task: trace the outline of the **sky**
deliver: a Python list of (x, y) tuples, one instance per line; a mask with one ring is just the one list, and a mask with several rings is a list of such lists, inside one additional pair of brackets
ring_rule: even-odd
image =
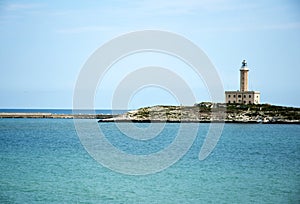
[[(141, 30), (160, 30), (172, 32), (187, 38), (204, 51), (215, 67), (222, 81), (224, 90), (239, 90), (239, 70), (243, 59), (247, 59), (249, 70), (249, 89), (261, 91), (261, 103), (300, 107), (300, 87), (299, 83), (300, 69), (299, 63), (300, 51), (300, 3), (296, 0), (255, 0), (251, 1), (235, 0), (174, 0), (170, 1), (152, 0), (134, 0), (130, 1), (116, 0), (59, 1), (1, 0), (0, 6), (0, 108), (72, 108), (74, 88), (83, 65), (96, 50), (105, 43), (123, 34)], [(141, 67), (152, 65), (166, 67), (175, 72), (185, 80), (195, 94), (196, 102), (210, 101), (210, 95), (203, 80), (197, 76), (186, 64), (170, 56), (158, 53), (142, 53), (122, 59), (110, 68), (103, 79), (99, 82), (95, 99), (95, 109), (110, 109), (115, 89), (124, 77)], [(164, 89), (153, 86), (139, 88), (128, 103), (128, 109), (160, 104), (180, 104), (176, 97)]]

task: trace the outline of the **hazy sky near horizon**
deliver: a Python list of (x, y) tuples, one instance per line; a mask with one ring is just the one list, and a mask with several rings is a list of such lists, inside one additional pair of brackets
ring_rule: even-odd
[[(133, 1), (112, 0), (92, 1), (38, 1), (26, 0), (22, 1), (4, 0), (0, 2), (0, 108), (72, 108), (73, 93), (77, 78), (83, 65), (94, 51), (106, 42), (122, 34), (134, 31), (149, 29), (170, 31), (179, 34), (192, 41), (204, 51), (217, 69), (225, 90), (239, 90), (239, 70), (242, 60), (246, 58), (250, 70), (249, 75), (249, 85), (251, 90), (257, 90), (261, 92), (261, 102), (274, 104), (300, 107), (300, 87), (299, 83), (300, 71), (299, 61), (300, 53), (300, 3), (296, 0), (255, 0), (251, 1), (229, 0), (190, 0), (182, 1), (178, 0), (166, 1), (151, 0)], [(127, 74), (141, 66), (156, 65), (167, 67), (180, 75), (189, 85), (194, 92), (197, 102), (210, 100), (209, 95), (204, 82), (193, 73), (187, 66), (168, 56), (162, 56), (157, 53), (146, 53), (127, 58), (113, 66), (99, 85), (95, 98), (95, 107), (99, 109), (111, 108), (111, 100), (116, 87)], [(169, 93), (156, 87), (148, 87), (136, 93), (129, 104), (129, 108), (160, 104), (174, 104), (178, 103)]]

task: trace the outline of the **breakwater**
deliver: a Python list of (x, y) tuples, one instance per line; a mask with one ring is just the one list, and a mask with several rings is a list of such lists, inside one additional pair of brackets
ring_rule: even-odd
[(106, 114), (63, 114), (45, 113), (0, 113), (0, 118), (47, 118), (66, 119), (107, 119), (114, 117), (116, 115)]

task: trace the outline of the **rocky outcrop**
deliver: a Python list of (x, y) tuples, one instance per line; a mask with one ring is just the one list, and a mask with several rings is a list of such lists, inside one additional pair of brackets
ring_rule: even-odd
[(203, 102), (192, 106), (157, 106), (140, 108), (139, 110), (130, 111), (126, 113), (112, 118), (99, 120), (99, 122), (130, 122), (128, 121), (137, 122), (228, 122), (237, 123), (241, 122), (258, 123), (300, 123), (300, 108), (276, 106), (267, 104), (251, 105), (229, 104), (217, 103)]
[(299, 123), (300, 121), (300, 108), (287, 107), (270, 105), (271, 104), (262, 104), (260, 105), (233, 105), (227, 106), (227, 120), (235, 120), (256, 121), (266, 123)]

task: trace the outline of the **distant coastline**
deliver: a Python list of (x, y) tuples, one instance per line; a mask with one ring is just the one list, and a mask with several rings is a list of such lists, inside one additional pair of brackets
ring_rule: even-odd
[(68, 119), (78, 118), (85, 119), (101, 119), (114, 117), (114, 116), (128, 112), (128, 110), (113, 110), (107, 109), (85, 110), (78, 110), (74, 111), (71, 109), (0, 109), (0, 118), (47, 118)]
[[(63, 114), (73, 114), (73, 109), (65, 109), (59, 108), (61, 109), (47, 108), (49, 109), (43, 108), (45, 109), (39, 108), (2, 108), (1, 110), (0, 108), (0, 113), (40, 113)], [(97, 109), (93, 110), (83, 109), (81, 110), (76, 110), (76, 113), (87, 114), (102, 114), (100, 115), (107, 114), (122, 114), (128, 112), (128, 110), (114, 109), (115, 110), (107, 109)]]
[(62, 114), (52, 113), (34, 112), (26, 112), (20, 113), (16, 112), (14, 113), (10, 112), (8, 113), (6, 112), (2, 113), (4, 112), (0, 113), (0, 118), (44, 118), (63, 119), (102, 119), (111, 118), (116, 116), (118, 115), (106, 114)]

